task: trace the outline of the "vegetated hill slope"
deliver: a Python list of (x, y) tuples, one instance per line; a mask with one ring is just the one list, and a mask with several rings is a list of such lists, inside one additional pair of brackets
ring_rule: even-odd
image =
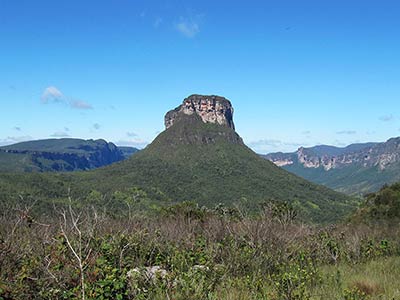
[(67, 171), (88, 170), (110, 164), (124, 159), (139, 150), (125, 147), (123, 151), (112, 143), (108, 143), (103, 140), (87, 140), (67, 138), (62, 139), (52, 139), (31, 141), (19, 143), (12, 145), (0, 147), (0, 172), (30, 172), (61, 171)]
[(235, 132), (232, 117), (233, 110), (229, 101), (222, 97), (194, 95), (187, 98), (181, 106), (166, 115), (166, 129), (146, 148), (128, 159), (96, 170), (51, 176), (44, 174), (14, 177), (8, 174), (0, 176), (0, 195), (3, 188), (3, 195), (12, 193), (13, 189), (22, 190), (30, 189), (30, 194), (39, 197), (65, 198), (69, 189), (80, 199), (85, 199), (90, 190), (96, 190), (108, 195), (110, 200), (114, 191), (125, 191), (130, 188), (137, 187), (145, 191), (150, 198), (168, 202), (192, 201), (212, 207), (222, 203), (229, 206), (239, 203), (251, 208), (259, 208), (260, 204), (271, 201), (287, 201), (299, 210), (301, 217), (307, 220), (322, 222), (336, 221), (352, 211), (356, 204), (354, 199), (325, 187), (311, 183), (276, 166), (272, 163), (262, 158), (244, 145), (239, 135)]
[(126, 146), (117, 146), (118, 148), (122, 153), (125, 159), (130, 157), (131, 156), (135, 154), (139, 151), (141, 151), (138, 148)]
[[(294, 153), (273, 153), (263, 156), (267, 159), (282, 167), (286, 170), (313, 182), (325, 185), (338, 191), (358, 195), (379, 190), (385, 184), (389, 184), (400, 181), (400, 138), (393, 138), (383, 143), (376, 143), (354, 144), (344, 148), (338, 148), (330, 146), (318, 146), (310, 148), (300, 148)], [(321, 152), (322, 148), (330, 150)]]
[(146, 148), (128, 160), (84, 174), (85, 182), (93, 181), (93, 185), (102, 182), (98, 187), (104, 192), (120, 187), (138, 186), (145, 189), (154, 188), (173, 201), (182, 201), (186, 200), (195, 201), (203, 205), (214, 206), (220, 203), (231, 205), (240, 201), (247, 202), (254, 207), (261, 203), (273, 200), (290, 202), (301, 211), (302, 216), (315, 221), (329, 221), (336, 220), (350, 211), (354, 204), (353, 200), (328, 188), (314, 184), (281, 169), (261, 158), (243, 144), (240, 137), (230, 128), (214, 124), (205, 124), (196, 116), (187, 116), (178, 121), (171, 127), (162, 133)]
[(391, 185), (387, 185), (383, 186), (380, 190), (374, 193), (367, 194), (364, 201), (354, 215), (352, 220), (357, 222), (376, 223), (396, 223), (396, 227), (400, 220), (400, 182)]

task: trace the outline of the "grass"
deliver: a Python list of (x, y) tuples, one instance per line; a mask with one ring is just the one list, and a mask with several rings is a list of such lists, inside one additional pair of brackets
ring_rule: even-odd
[[(351, 290), (355, 294), (361, 295), (357, 299), (379, 300), (400, 299), (400, 256), (375, 259), (371, 261), (354, 265), (347, 264), (343, 264), (336, 266), (328, 265), (320, 267), (321, 277), (321, 282), (315, 286), (310, 291), (310, 300), (337, 300), (346, 299), (346, 295), (350, 299)], [(215, 294), (215, 299), (228, 300), (249, 300), (260, 299), (260, 293), (255, 293), (253, 289), (246, 284), (246, 278), (232, 280), (218, 288)], [(280, 296), (274, 291), (274, 287), (266, 280), (262, 286), (264, 299), (276, 299)], [(361, 293), (354, 292), (358, 289)]]
[(366, 298), (373, 300), (384, 299), (400, 299), (400, 257), (396, 256), (377, 259), (363, 263), (353, 265), (349, 264), (341, 264), (337, 266), (326, 266), (321, 268), (323, 283), (315, 288), (312, 294), (316, 294), (311, 299), (321, 299), (332, 300), (343, 299), (344, 290), (352, 290), (357, 289), (364, 293)]

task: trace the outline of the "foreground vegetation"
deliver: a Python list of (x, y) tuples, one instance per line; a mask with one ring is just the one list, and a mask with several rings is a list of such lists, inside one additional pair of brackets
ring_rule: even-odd
[(0, 299), (287, 299), (398, 299), (400, 295), (398, 284), (400, 280), (400, 228), (384, 221), (374, 225), (358, 224), (318, 227), (303, 224), (296, 220), (296, 211), (286, 203), (269, 203), (256, 215), (249, 216), (244, 208), (229, 208), (219, 205), (212, 209), (201, 208), (195, 204), (187, 202), (172, 206), (154, 209), (153, 213), (139, 214), (131, 206), (117, 216), (90, 204), (83, 207), (69, 198), (69, 205), (54, 205), (53, 215), (35, 217), (33, 208), (21, 205), (2, 212), (0, 227)]

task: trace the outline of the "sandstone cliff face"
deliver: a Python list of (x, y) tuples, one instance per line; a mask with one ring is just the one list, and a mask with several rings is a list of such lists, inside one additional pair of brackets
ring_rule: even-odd
[(376, 191), (381, 188), (384, 184), (391, 184), (400, 181), (400, 137), (392, 138), (382, 143), (362, 143), (352, 144), (346, 147), (342, 148), (324, 145), (320, 145), (309, 148), (299, 148), (296, 152), (290, 153), (271, 153), (263, 157), (282, 167), (286, 170), (313, 182), (324, 185), (339, 191), (350, 194), (362, 195)]
[(234, 130), (235, 129), (233, 119), (233, 108), (230, 101), (223, 97), (213, 95), (209, 96), (199, 95), (191, 95), (183, 101), (182, 105), (168, 112), (165, 117), (165, 125), (166, 129), (170, 128), (179, 117), (181, 114), (188, 115), (198, 114), (201, 118), (204, 123), (213, 123), (221, 125), (227, 126)]
[(313, 148), (305, 148), (301, 147), (294, 153), (270, 153), (264, 157), (279, 166), (285, 166), (292, 165), (297, 163), (301, 164), (304, 168), (318, 168), (322, 167), (326, 172), (332, 169), (337, 169), (344, 168), (351, 165), (358, 165), (363, 168), (372, 167), (377, 167), (382, 170), (395, 163), (400, 162), (400, 138), (391, 138), (387, 142), (374, 144), (366, 144), (364, 148), (346, 151), (336, 154), (324, 154), (316, 153)]

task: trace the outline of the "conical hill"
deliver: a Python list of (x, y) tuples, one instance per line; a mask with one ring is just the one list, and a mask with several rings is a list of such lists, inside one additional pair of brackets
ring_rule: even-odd
[(354, 202), (346, 196), (319, 185), (313, 184), (282, 169), (260, 157), (245, 145), (240, 137), (235, 131), (232, 117), (233, 109), (229, 101), (222, 97), (193, 95), (185, 99), (182, 105), (167, 114), (165, 120), (167, 129), (158, 135), (156, 139), (142, 151), (129, 159), (107, 167), (87, 173), (88, 178), (95, 172), (97, 182), (101, 182), (101, 189), (109, 190), (116, 186), (120, 187), (137, 186), (145, 189), (155, 189), (173, 201), (194, 201), (211, 207), (221, 203), (229, 205), (243, 201), (255, 207), (262, 202), (272, 201), (288, 201), (300, 210), (303, 216), (314, 221), (331, 221), (339, 218), (349, 212)]

